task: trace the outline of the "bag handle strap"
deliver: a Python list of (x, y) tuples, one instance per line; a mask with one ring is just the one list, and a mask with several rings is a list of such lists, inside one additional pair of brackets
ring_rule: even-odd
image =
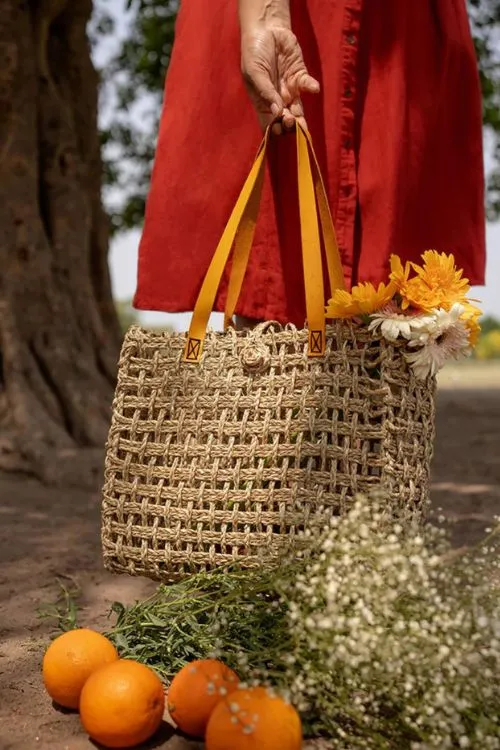
[(251, 247), (260, 203), (264, 173), (265, 156), (270, 133), (268, 129), (260, 146), (253, 165), (245, 182), (216, 249), (199, 293), (195, 306), (183, 355), (183, 362), (198, 363), (201, 358), (208, 322), (213, 309), (217, 293), (224, 270), (227, 264), (236, 235), (238, 234), (238, 245)]
[[(325, 303), (321, 249), (316, 201), (322, 229), (331, 292), (337, 288), (344, 288), (344, 279), (341, 261), (323, 181), (310, 136), (299, 125), (296, 129), (300, 222), (309, 337), (308, 355), (314, 357), (323, 355), (325, 347)], [(268, 129), (249, 175), (244, 185), (212, 260), (196, 303), (184, 352), (184, 361), (196, 363), (200, 360), (209, 317), (212, 310), (219, 285), (234, 241), (235, 247), (225, 314), (225, 325), (229, 323), (234, 313), (248, 263), (257, 219), (264, 175), (264, 160), (269, 141)], [(312, 155), (312, 169), (309, 151)]]
[(345, 290), (345, 281), (343, 268), (334, 225), (328, 202), (325, 186), (316, 154), (314, 150), (311, 135), (307, 130), (303, 130), (304, 134), (307, 140), (312, 158), (312, 169), (316, 198), (323, 238), (329, 281), (330, 295), (337, 289)]
[[(311, 137), (308, 131), (304, 130), (312, 159), (311, 164), (317, 204), (327, 265), (330, 293), (332, 294), (335, 289), (345, 289), (344, 275), (333, 222), (319, 165), (313, 146)], [(236, 236), (232, 267), (228, 287), (224, 319), (224, 328), (229, 327), (232, 323), (249, 260), (253, 235), (250, 237), (248, 232), (238, 232)]]
[(301, 236), (307, 322), (309, 332), (308, 343), (308, 355), (312, 357), (323, 356), (325, 349), (325, 328), (326, 324), (324, 282), (319, 229), (313, 178), (310, 161), (308, 144), (304, 131), (298, 126), (296, 130), (299, 205)]

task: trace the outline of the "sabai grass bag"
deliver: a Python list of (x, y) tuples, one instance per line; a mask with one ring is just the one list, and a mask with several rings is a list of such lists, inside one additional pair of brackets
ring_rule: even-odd
[[(428, 504), (430, 462), (434, 436), (434, 374), (441, 356), (457, 354), (460, 343), (444, 351), (442, 342), (453, 325), (469, 336), (477, 322), (476, 308), (465, 302), (456, 311), (423, 294), (423, 287), (432, 288), (431, 267), (434, 257), (428, 256), (428, 279), (393, 258), (390, 282), (375, 289), (368, 283), (345, 292), (341, 263), (321, 176), (308, 133), (297, 127), (299, 199), (308, 328), (263, 323), (252, 330), (238, 332), (230, 325), (248, 262), (258, 210), (269, 137), (264, 140), (205, 277), (188, 334), (152, 332), (133, 326), (124, 339), (107, 449), (102, 511), (102, 542), (106, 568), (166, 581), (194, 572), (235, 563), (247, 568), (276, 563), (284, 549), (298, 544), (302, 531), (322, 528), (332, 516), (345, 513), (356, 493), (368, 492), (373, 485), (384, 487), (394, 511), (420, 516)], [(225, 332), (207, 332), (207, 322), (234, 243), (225, 319)], [(326, 312), (319, 227), (322, 231), (332, 298)], [(436, 254), (438, 271), (448, 273), (449, 257)], [(460, 272), (453, 268), (457, 298), (464, 298)], [(421, 296), (427, 306), (418, 306), (419, 283)], [(338, 318), (332, 325), (326, 325), (326, 318)]]

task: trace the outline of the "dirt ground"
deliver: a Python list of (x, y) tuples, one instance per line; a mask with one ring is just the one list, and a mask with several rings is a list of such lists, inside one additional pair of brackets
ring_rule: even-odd
[[(76, 715), (55, 710), (42, 688), (40, 670), (42, 656), (51, 627), (37, 618), (37, 608), (54, 600), (58, 592), (57, 578), (69, 586), (76, 584), (82, 592), (80, 623), (96, 628), (105, 627), (110, 604), (115, 600), (130, 603), (149, 594), (155, 585), (145, 580), (111, 576), (101, 569), (99, 542), (99, 493), (45, 488), (31, 480), (0, 477), (0, 750), (87, 750), (94, 747), (85, 736)], [(451, 522), (455, 544), (462, 545), (479, 538), (483, 530), (500, 511), (500, 373), (495, 387), (473, 384), (462, 370), (460, 375), (448, 377), (439, 395), (438, 430), (433, 479), (433, 500), (435, 508), (441, 508)], [(174, 734), (167, 724), (148, 747), (175, 750), (202, 748), (198, 743), (189, 743)]]

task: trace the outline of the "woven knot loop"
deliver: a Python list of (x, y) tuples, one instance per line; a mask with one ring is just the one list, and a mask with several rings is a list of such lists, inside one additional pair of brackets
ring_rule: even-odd
[(269, 366), (271, 358), (269, 350), (267, 346), (261, 342), (251, 341), (244, 348), (241, 353), (241, 361), (244, 368), (247, 372), (254, 374), (260, 374), (267, 370)]

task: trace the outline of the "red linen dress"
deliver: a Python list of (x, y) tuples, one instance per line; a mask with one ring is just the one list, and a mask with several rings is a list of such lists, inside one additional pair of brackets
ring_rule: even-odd
[[(391, 252), (416, 261), (426, 248), (452, 252), (472, 284), (484, 284), (485, 238), (481, 105), (478, 72), (464, 0), (291, 0), (292, 20), (309, 72), (321, 82), (321, 95), (307, 97), (303, 105), (324, 176), (336, 228), (347, 283), (386, 280)], [(192, 310), (209, 262), (254, 157), (262, 134), (240, 77), (240, 55), (236, 0), (182, 0), (173, 52), (166, 83), (166, 93), (140, 251), (136, 308), (172, 312)], [(298, 216), (294, 135), (274, 138), (252, 257), (237, 312), (250, 318), (304, 323), (305, 311)], [(225, 280), (215, 309), (223, 310)]]

